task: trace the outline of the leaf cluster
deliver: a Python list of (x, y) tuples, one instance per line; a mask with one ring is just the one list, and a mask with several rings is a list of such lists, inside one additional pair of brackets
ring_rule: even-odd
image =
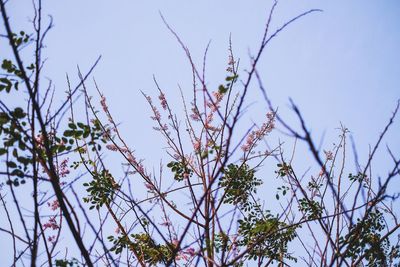
[(239, 245), (250, 248), (246, 258), (253, 260), (267, 258), (281, 261), (285, 258), (296, 261), (297, 260), (288, 253), (288, 243), (296, 237), (296, 227), (287, 225), (286, 223), (279, 221), (278, 217), (274, 216), (267, 211), (263, 214), (251, 211), (243, 220), (239, 220), (239, 233), (241, 237), (239, 241)]
[(313, 220), (317, 219), (321, 217), (323, 208), (320, 203), (314, 200), (311, 200), (304, 198), (300, 199), (299, 200), (299, 210), (303, 212), (305, 215), (307, 219)]
[(83, 186), (87, 187), (86, 190), (89, 194), (89, 196), (82, 199), (86, 203), (90, 203), (91, 205), (89, 209), (93, 209), (95, 208), (98, 210), (102, 205), (106, 204), (110, 204), (114, 197), (115, 190), (119, 189), (119, 185), (114, 181), (114, 179), (108, 170), (102, 170), (100, 173), (96, 172), (92, 172), (93, 180), (88, 183), (84, 183)]
[(153, 240), (149, 234), (145, 233), (138, 234), (131, 234), (132, 241), (127, 235), (122, 235), (116, 238), (113, 236), (109, 236), (108, 240), (113, 243), (113, 248), (109, 249), (119, 255), (125, 248), (136, 251), (138, 255), (142, 257), (145, 262), (151, 266), (154, 266), (160, 263), (165, 263), (169, 261), (173, 256), (173, 245), (171, 244), (162, 245), (158, 244)]
[(387, 266), (387, 264), (395, 258), (400, 259), (399, 246), (390, 246), (390, 240), (386, 237), (382, 237), (382, 231), (386, 228), (383, 214), (378, 210), (368, 212), (370, 213), (363, 219), (358, 218), (356, 223), (350, 228), (348, 234), (343, 237), (340, 237), (340, 244), (347, 247), (343, 257), (356, 259), (364, 254), (368, 262), (368, 266)]
[(193, 172), (184, 162), (174, 161), (172, 161), (167, 164), (167, 167), (171, 169), (171, 170), (174, 174), (174, 179), (178, 181), (180, 181), (184, 180), (185, 176), (189, 177), (192, 176)]
[(10, 179), (6, 182), (9, 185), (18, 186), (25, 183), (25, 179), (24, 178), (25, 174), (28, 170), (29, 165), (32, 161), (31, 156), (26, 154), (27, 146), (26, 144), (30, 139), (26, 136), (24, 127), (27, 125), (25, 119), (27, 115), (22, 108), (16, 107), (15, 109), (7, 112), (0, 112), (0, 136), (2, 136), (3, 146), (0, 146), (0, 156), (8, 154), (8, 160), (6, 161), (6, 165), (9, 170), (10, 176), (16, 178)]
[(240, 165), (230, 164), (225, 168), (224, 173), (219, 182), (219, 186), (223, 188), (225, 193), (223, 203), (238, 205), (246, 211), (248, 211), (253, 207), (252, 202), (250, 199), (251, 194), (256, 193), (257, 187), (263, 184), (261, 180), (255, 177), (255, 170), (250, 168), (247, 164), (244, 163)]

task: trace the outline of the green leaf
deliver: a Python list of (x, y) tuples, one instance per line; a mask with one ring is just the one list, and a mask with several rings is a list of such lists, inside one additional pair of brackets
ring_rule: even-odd
[(16, 176), (22, 178), (24, 177), (24, 173), (20, 170), (19, 169), (15, 169), (11, 172), (11, 176)]
[(16, 108), (15, 108), (13, 112), (13, 116), (18, 119), (21, 119), (25, 117), (26, 113), (24, 113), (23, 109), (19, 107), (18, 107)]
[(7, 166), (10, 168), (16, 168), (17, 166), (17, 164), (15, 162), (11, 161), (7, 161)]
[(227, 88), (222, 85), (221, 84), (218, 88), (218, 92), (221, 94), (223, 94), (227, 92), (228, 90), (228, 88)]
[[(69, 130), (65, 130), (67, 131), (64, 131), (64, 136), (67, 137), (72, 137), (74, 135), (74, 131)], [(73, 140), (72, 141), (73, 143)]]
[(0, 125), (5, 124), (8, 122), (9, 122), (10, 119), (7, 113), (3, 112), (0, 112)]
[(237, 75), (232, 75), (234, 76), (230, 76), (226, 77), (226, 81), (230, 81), (234, 80), (239, 76)]
[(33, 70), (35, 67), (35, 65), (33, 63), (31, 64), (26, 68), (29, 70)]
[(76, 125), (74, 123), (70, 123), (68, 124), (69, 128), (73, 129), (77, 129)]

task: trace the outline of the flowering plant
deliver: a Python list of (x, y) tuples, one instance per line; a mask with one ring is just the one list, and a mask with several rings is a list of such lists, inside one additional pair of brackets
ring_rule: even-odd
[[(0, 0), (1, 11), (7, 44), (11, 47), (13, 59), (4, 58), (1, 65), (0, 92), (0, 154), (2, 161), (0, 197), (9, 228), (0, 228), (12, 241), (11, 265), (15, 266), (30, 261), (32, 267), (42, 263), (52, 266), (118, 266), (122, 265), (133, 266), (199, 266), (290, 265), (302, 261), (308, 265), (333, 266), (399, 266), (399, 241), (395, 236), (400, 226), (393, 205), (399, 196), (387, 190), (394, 177), (398, 177), (400, 161), (388, 150), (392, 164), (387, 176), (374, 184), (370, 169), (378, 148), (397, 114), (399, 103), (362, 169), (359, 163), (355, 173), (346, 169), (348, 128), (340, 128), (339, 142), (329, 149), (323, 150), (316, 146), (299, 108), (292, 102), (291, 106), (300, 123), (300, 131), (293, 128), (283, 118), (267, 96), (256, 68), (264, 49), (277, 34), (297, 20), (318, 10), (310, 10), (294, 17), (275, 31), (270, 31), (270, 24), (277, 2), (271, 7), (261, 43), (246, 72), (241, 72), (230, 41), (226, 72), (223, 83), (217, 86), (209, 85), (205, 78), (206, 59), (201, 70), (194, 64), (190, 51), (165, 20), (165, 24), (182, 48), (191, 66), (193, 81), (189, 96), (181, 89), (182, 105), (174, 107), (169, 100), (167, 91), (154, 78), (157, 98), (142, 93), (148, 104), (155, 131), (163, 137), (168, 164), (161, 163), (158, 169), (149, 167), (121, 132), (120, 125), (111, 113), (112, 106), (94, 83), (99, 95), (99, 105), (90, 94), (88, 78), (93, 68), (85, 76), (79, 71), (79, 82), (74, 88), (67, 75), (68, 93), (66, 99), (60, 106), (54, 106), (51, 85), (44, 92), (41, 80), (44, 61), (40, 58), (44, 40), (52, 21), (43, 29), (41, 1), (36, 1), (33, 34), (13, 32), (7, 13), (7, 1)], [(242, 132), (248, 94), (254, 80), (263, 94), (267, 111), (261, 120)], [(309, 173), (302, 175), (295, 163), (296, 142), (304, 142), (311, 152), (307, 157), (316, 164)], [(279, 142), (272, 147), (273, 134), (279, 134), (278, 127), (296, 141), (291, 154), (284, 153), (285, 143)], [(21, 50), (34, 46), (33, 63), (25, 66)], [(118, 158), (124, 171), (118, 172), (110, 158)], [(9, 96), (18, 96), (18, 107), (8, 100)], [(262, 194), (276, 185), (274, 194)], [(15, 211), (10, 208), (11, 203), (15, 205)], [(273, 170), (265, 175), (265, 169)]]

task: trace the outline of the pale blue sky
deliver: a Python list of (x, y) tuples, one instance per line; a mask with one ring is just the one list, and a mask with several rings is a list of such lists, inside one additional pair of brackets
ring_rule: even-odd
[[(54, 16), (55, 29), (49, 34), (48, 45), (45, 54), (48, 58), (46, 73), (53, 79), (58, 89), (66, 89), (65, 72), (76, 78), (76, 64), (85, 69), (101, 54), (103, 58), (96, 70), (94, 76), (107, 97), (112, 111), (122, 123), (130, 142), (146, 158), (154, 156), (153, 143), (135, 142), (146, 136), (158, 136), (151, 130), (152, 122), (147, 119), (150, 111), (138, 90), (156, 94), (152, 78), (154, 74), (171, 99), (178, 96), (177, 84), (190, 91), (191, 79), (190, 68), (182, 50), (163, 24), (159, 14), (161, 12), (191, 50), (196, 62), (200, 64), (206, 44), (211, 40), (207, 69), (209, 85), (217, 87), (224, 79), (229, 34), (231, 34), (235, 53), (241, 60), (242, 69), (248, 67), (248, 50), (255, 52), (259, 43), (271, 1), (144, 1), (140, 2), (126, 1), (88, 1), (44, 2), (45, 11)], [(317, 139), (326, 129), (328, 146), (338, 134), (334, 129), (341, 123), (349, 127), (362, 151), (367, 153), (368, 145), (373, 143), (386, 122), (400, 94), (400, 29), (400, 3), (394, 1), (280, 1), (273, 19), (273, 29), (294, 16), (311, 8), (321, 8), (325, 12), (312, 14), (289, 27), (276, 38), (266, 50), (258, 69), (275, 105), (279, 107), (282, 115), (290, 117), (287, 107), (288, 97), (292, 97), (302, 110)], [(255, 101), (260, 98), (255, 85), (248, 100)], [(400, 149), (399, 139), (392, 138), (389, 143), (396, 151)], [(260, 107), (250, 110), (256, 114), (263, 114), (260, 109), (264, 103), (259, 101)]]
[[(55, 84), (60, 94), (67, 89), (65, 77), (66, 72), (76, 81), (76, 65), (85, 71), (100, 54), (102, 59), (93, 74), (107, 99), (111, 110), (121, 125), (127, 140), (150, 165), (155, 164), (163, 157), (162, 150), (163, 144), (152, 129), (153, 123), (149, 118), (150, 111), (139, 90), (156, 95), (156, 90), (152, 78), (154, 74), (171, 99), (179, 97), (178, 84), (191, 91), (191, 76), (190, 67), (181, 48), (162, 22), (159, 12), (163, 14), (191, 51), (196, 62), (200, 64), (206, 44), (211, 40), (207, 67), (208, 85), (216, 87), (224, 81), (227, 58), (228, 40), (231, 33), (235, 55), (241, 59), (241, 69), (248, 67), (248, 51), (255, 53), (261, 39), (267, 14), (272, 1), (234, 1), (230, 0), (182, 1), (175, 0), (135, 1), (72, 0), (68, 1), (43, 1), (44, 13), (53, 15), (55, 27), (49, 34), (44, 56), (48, 58), (44, 72)], [(280, 1), (273, 19), (272, 30), (296, 15), (311, 8), (321, 8), (324, 12), (311, 14), (292, 25), (280, 34), (266, 50), (259, 66), (259, 71), (275, 105), (279, 107), (280, 114), (290, 120), (294, 118), (287, 107), (289, 97), (293, 98), (303, 112), (307, 122), (317, 141), (326, 130), (325, 144), (329, 146), (339, 133), (336, 129), (341, 122), (350, 129), (362, 154), (361, 159), (366, 159), (369, 145), (374, 143), (389, 118), (400, 95), (400, 2), (395, 0), (369, 1), (338, 1), (296, 0), (298, 1)], [(31, 16), (31, 0), (10, 0), (9, 11), (15, 25), (25, 25)], [(249, 96), (249, 102), (256, 102), (247, 115), (256, 122), (265, 112), (265, 104), (261, 99), (255, 83)], [(400, 153), (400, 139), (396, 136), (400, 131), (398, 121), (385, 141), (396, 153)], [(376, 163), (382, 175), (386, 174), (387, 162), (383, 161)], [(310, 164), (305, 161), (305, 170)]]
[[(153, 73), (171, 97), (177, 96), (177, 83), (189, 90), (191, 81), (190, 69), (182, 50), (163, 24), (159, 15), (161, 11), (187, 45), (196, 61), (200, 64), (206, 44), (211, 40), (207, 72), (209, 84), (217, 86), (224, 79), (229, 35), (231, 32), (235, 54), (241, 59), (242, 69), (248, 66), (248, 50), (255, 52), (260, 40), (265, 20), (271, 1), (115, 1), (111, 3), (106, 1), (44, 1), (44, 10), (53, 16), (55, 27), (49, 35), (45, 54), (48, 58), (46, 72), (60, 90), (66, 88), (65, 73), (75, 76), (77, 63), (85, 70), (101, 53), (103, 57), (94, 75), (108, 99), (114, 113), (126, 127), (144, 123), (151, 132), (150, 124), (143, 112), (148, 109), (140, 94), (139, 89), (149, 93), (156, 91), (151, 77)], [(324, 130), (330, 132), (342, 122), (353, 131), (359, 145), (364, 146), (373, 142), (393, 109), (396, 99), (400, 97), (400, 54), (397, 49), (400, 45), (400, 3), (393, 1), (281, 1), (276, 10), (272, 27), (277, 27), (297, 14), (311, 8), (321, 8), (325, 12), (312, 14), (296, 23), (280, 34), (267, 49), (261, 62), (259, 69), (273, 101), (285, 116), (288, 97), (292, 97), (301, 108), (314, 133), (320, 134)], [(21, 1), (13, 5), (20, 15), (19, 22), (28, 18), (19, 13)], [(259, 96), (255, 86), (252, 98), (256, 100)], [(395, 147), (399, 149), (399, 141), (392, 140)], [(136, 139), (140, 139), (140, 133), (135, 133)]]

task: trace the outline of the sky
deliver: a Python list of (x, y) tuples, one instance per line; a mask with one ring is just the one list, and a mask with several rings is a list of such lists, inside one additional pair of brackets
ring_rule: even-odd
[[(88, 69), (98, 56), (102, 58), (93, 76), (106, 96), (113, 112), (132, 137), (132, 141), (141, 139), (141, 132), (130, 133), (138, 123), (152, 135), (151, 122), (145, 117), (151, 114), (139, 90), (152, 94), (157, 93), (151, 76), (155, 76), (170, 98), (178, 98), (178, 85), (190, 91), (191, 79), (190, 67), (181, 48), (161, 20), (160, 12), (180, 36), (190, 50), (197, 64), (201, 64), (206, 45), (210, 42), (206, 75), (210, 85), (218, 86), (224, 79), (229, 37), (231, 34), (235, 56), (241, 59), (241, 69), (247, 69), (249, 61), (249, 53), (255, 53), (259, 45), (271, 1), (234, 2), (228, 1), (149, 1), (144, 2), (118, 1), (111, 4), (106, 1), (44, 1), (44, 10), (54, 18), (54, 28), (49, 34), (44, 54), (47, 59), (45, 72), (61, 92), (66, 90), (66, 73), (76, 80), (78, 64), (82, 70)], [(357, 143), (364, 148), (375, 141), (377, 136), (387, 121), (400, 95), (400, 54), (398, 50), (400, 42), (400, 5), (394, 1), (280, 1), (271, 25), (275, 29), (294, 16), (311, 8), (321, 8), (324, 12), (311, 14), (290, 26), (277, 37), (266, 50), (259, 66), (259, 71), (274, 103), (281, 111), (282, 115), (291, 117), (287, 105), (290, 96), (301, 109), (315, 137), (320, 138), (323, 132), (336, 134), (334, 129), (342, 123), (351, 130)], [(10, 11), (20, 10), (22, 1), (14, 1)], [(261, 99), (255, 85), (249, 99)], [(20, 16), (17, 21), (27, 21), (28, 16), (18, 12)], [(393, 146), (399, 148), (400, 141), (393, 140)], [(29, 11), (31, 1), (25, 1), (27, 6)], [(149, 144), (145, 144), (144, 152)]]
[[(206, 72), (208, 84), (216, 88), (224, 81), (228, 54), (229, 36), (231, 36), (235, 56), (240, 59), (242, 71), (249, 67), (249, 55), (256, 52), (261, 40), (265, 23), (272, 1), (231, 1), (224, 0), (184, 1), (172, 0), (136, 1), (72, 0), (68, 1), (43, 1), (44, 14), (52, 15), (55, 27), (49, 33), (44, 54), (47, 59), (44, 73), (56, 86), (61, 100), (67, 88), (66, 73), (70, 76), (73, 82), (77, 82), (77, 65), (84, 73), (101, 54), (101, 60), (93, 76), (107, 99), (111, 111), (121, 124), (121, 128), (128, 142), (149, 165), (157, 165), (162, 156), (163, 144), (152, 129), (153, 123), (149, 118), (151, 112), (140, 91), (156, 96), (157, 92), (153, 80), (153, 74), (170, 99), (179, 105), (179, 86), (191, 93), (191, 74), (190, 67), (182, 49), (162, 22), (160, 12), (187, 45), (196, 63), (200, 66), (206, 46), (210, 42)], [(279, 1), (272, 22), (272, 29), (276, 29), (291, 18), (312, 8), (318, 8), (324, 11), (311, 14), (301, 19), (280, 33), (266, 49), (258, 69), (270, 97), (282, 116), (297, 125), (289, 106), (289, 96), (299, 106), (314, 137), (319, 142), (324, 135), (324, 144), (328, 146), (337, 139), (340, 123), (349, 128), (354, 138), (362, 160), (367, 158), (369, 146), (374, 144), (393, 111), (400, 94), (400, 4), (397, 0), (374, 1), (355, 0), (351, 1), (342, 0), (334, 1), (300, 0), (296, 1)], [(10, 0), (8, 7), (12, 23), (22, 29), (28, 25), (31, 14), (31, 0)], [(266, 111), (266, 107), (254, 82), (248, 98), (251, 105), (247, 115), (250, 120), (259, 121)], [(400, 140), (397, 136), (400, 126), (398, 120), (385, 142), (398, 155), (400, 151)], [(381, 175), (386, 174), (387, 162), (382, 160), (375, 163)], [(301, 161), (305, 170), (309, 165), (305, 161)], [(96, 96), (96, 92), (91, 85), (92, 94)], [(380, 155), (387, 153), (383, 149)]]
[[(88, 69), (98, 56), (103, 56), (94, 73), (94, 77), (110, 103), (112, 110), (127, 129), (145, 121), (144, 110), (150, 111), (142, 98), (140, 90), (150, 94), (156, 92), (152, 78), (153, 74), (171, 98), (176, 98), (178, 92), (177, 84), (190, 91), (191, 79), (190, 68), (181, 48), (161, 20), (160, 12), (180, 36), (190, 50), (196, 62), (200, 65), (207, 42), (211, 42), (208, 56), (207, 73), (209, 84), (217, 86), (224, 79), (229, 35), (232, 36), (234, 53), (241, 61), (242, 70), (248, 67), (249, 52), (255, 53), (259, 45), (271, 1), (252, 1), (251, 4), (237, 1), (177, 1), (153, 1), (149, 2), (117, 1), (111, 4), (106, 1), (43, 1), (45, 13), (53, 16), (55, 26), (49, 34), (44, 55), (47, 60), (45, 71), (62, 93), (66, 88), (66, 73), (76, 80), (78, 64), (82, 70)], [(400, 6), (397, 1), (279, 1), (272, 23), (273, 30), (294, 16), (311, 8), (320, 8), (324, 12), (311, 14), (295, 23), (282, 32), (267, 48), (258, 69), (273, 101), (286, 116), (289, 96), (299, 105), (316, 137), (324, 131), (331, 131), (342, 123), (351, 130), (359, 143), (364, 146), (372, 142), (386, 122), (400, 95), (400, 54), (397, 50), (400, 42), (399, 20)], [(16, 15), (15, 23), (26, 22), (30, 19), (30, 1), (12, 1), (9, 6), (10, 13)], [(260, 99), (255, 85), (250, 97)]]

